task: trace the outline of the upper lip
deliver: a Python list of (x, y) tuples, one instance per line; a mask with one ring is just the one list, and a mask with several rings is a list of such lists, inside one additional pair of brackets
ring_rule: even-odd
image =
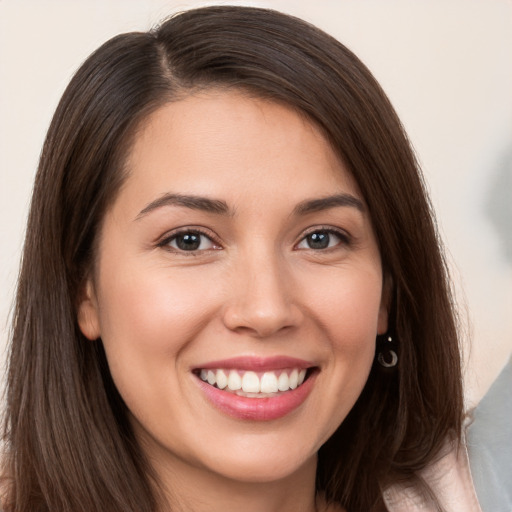
[(245, 356), (240, 356), (227, 359), (212, 361), (196, 366), (193, 370), (206, 369), (233, 369), (249, 371), (269, 371), (290, 368), (306, 369), (316, 366), (313, 362), (305, 360), (282, 355), (284, 356), (265, 357)]

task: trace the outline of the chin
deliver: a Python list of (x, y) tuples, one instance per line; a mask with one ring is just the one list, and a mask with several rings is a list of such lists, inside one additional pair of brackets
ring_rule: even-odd
[(317, 459), (317, 451), (316, 446), (303, 446), (298, 438), (292, 439), (290, 435), (286, 436), (272, 435), (270, 440), (260, 433), (260, 435), (244, 437), (237, 440), (232, 437), (229, 444), (218, 444), (216, 449), (210, 451), (205, 459), (203, 451), (202, 463), (211, 471), (229, 479), (249, 483), (268, 483), (284, 479), (301, 471), (309, 470), (315, 472)]
[(290, 454), (284, 454), (280, 457), (267, 458), (260, 458), (247, 457), (242, 460), (240, 458), (224, 460), (221, 468), (218, 463), (211, 470), (227, 479), (245, 483), (269, 483), (284, 480), (289, 477), (303, 471), (316, 471), (317, 453), (306, 459), (302, 459), (298, 457), (290, 457)]

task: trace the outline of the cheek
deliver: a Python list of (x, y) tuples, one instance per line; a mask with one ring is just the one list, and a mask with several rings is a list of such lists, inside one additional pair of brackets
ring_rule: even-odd
[(367, 270), (357, 270), (348, 267), (337, 269), (330, 269), (329, 276), (316, 275), (314, 286), (309, 287), (317, 291), (311, 294), (309, 304), (311, 316), (316, 319), (315, 325), (320, 325), (325, 335), (324, 341), (327, 345), (330, 356), (323, 378), (327, 381), (330, 392), (326, 400), (330, 405), (330, 410), (335, 411), (329, 419), (326, 435), (330, 435), (344, 419), (358, 398), (368, 378), (374, 359), (378, 323), (381, 301), (382, 279), (378, 267), (372, 267)]
[[(131, 390), (140, 393), (136, 396), (150, 396), (155, 380), (163, 380), (161, 389), (166, 389), (170, 384), (177, 385), (172, 380), (176, 374), (170, 369), (179, 367), (182, 363), (181, 352), (195, 337), (210, 315), (214, 302), (200, 283), (199, 279), (173, 274), (168, 269), (152, 267), (138, 273), (134, 265), (127, 265), (126, 271), (118, 266), (115, 270), (104, 267), (102, 293), (99, 298), (101, 334), (111, 373), (115, 383), (126, 401), (130, 400)], [(138, 390), (132, 390), (134, 382)]]
[(143, 424), (151, 425), (165, 422), (168, 411), (179, 405), (173, 403), (173, 395), (169, 393), (170, 389), (181, 390), (183, 383), (179, 378), (186, 366), (185, 361), (186, 348), (191, 344), (211, 314), (214, 302), (198, 279), (179, 275), (161, 267), (147, 267), (138, 274), (135, 265), (118, 265), (116, 269), (104, 267), (102, 292), (99, 298), (101, 335), (111, 375), (118, 390), (132, 414)]
[(382, 279), (378, 268), (358, 269), (347, 267), (316, 276), (306, 287), (311, 291), (308, 303), (311, 310), (311, 314), (317, 318), (319, 323), (328, 331), (333, 342), (334, 348), (357, 352), (364, 349), (365, 341), (375, 342), (381, 309)]

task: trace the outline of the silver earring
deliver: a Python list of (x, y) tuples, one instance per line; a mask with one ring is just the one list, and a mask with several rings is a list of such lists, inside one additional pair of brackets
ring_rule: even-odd
[(398, 357), (397, 353), (395, 349), (395, 345), (391, 336), (388, 336), (386, 341), (379, 347), (379, 351), (377, 357), (377, 359), (380, 365), (385, 368), (392, 368), (396, 366), (398, 362)]

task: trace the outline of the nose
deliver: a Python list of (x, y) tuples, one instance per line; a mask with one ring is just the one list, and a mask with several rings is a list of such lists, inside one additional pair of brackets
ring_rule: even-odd
[(232, 331), (243, 333), (256, 338), (265, 338), (299, 326), (303, 319), (303, 312), (296, 301), (295, 286), (290, 272), (284, 264), (280, 263), (277, 256), (262, 258), (246, 258), (239, 262), (229, 283), (229, 298), (226, 302), (223, 312), (223, 321), (225, 326)]

